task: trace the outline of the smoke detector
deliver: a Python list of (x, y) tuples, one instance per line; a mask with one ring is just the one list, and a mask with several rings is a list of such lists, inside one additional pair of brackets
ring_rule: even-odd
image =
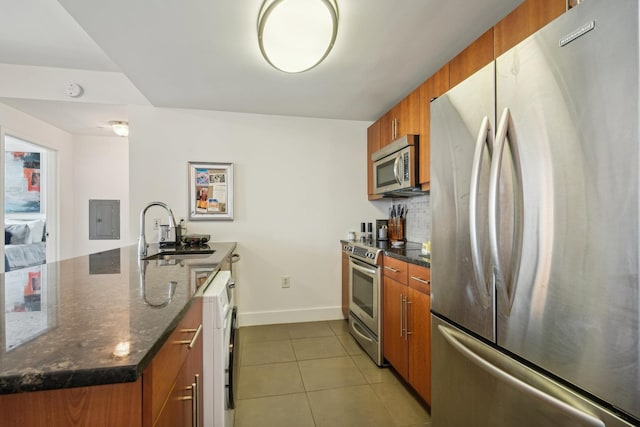
[(80, 97), (83, 93), (84, 92), (83, 87), (76, 83), (71, 83), (66, 86), (65, 91), (68, 96), (74, 98)]

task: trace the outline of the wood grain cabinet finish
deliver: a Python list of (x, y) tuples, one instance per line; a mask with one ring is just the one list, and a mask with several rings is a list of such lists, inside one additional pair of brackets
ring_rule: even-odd
[(136, 382), (42, 391), (24, 393), (8, 394), (0, 396), (0, 426), (41, 427), (140, 426), (142, 422), (142, 379)]
[(419, 88), (417, 88), (402, 100), (387, 113), (380, 118), (380, 149), (397, 139), (406, 134), (418, 134), (420, 130), (420, 97)]
[(374, 194), (374, 185), (373, 162), (371, 159), (371, 155), (380, 149), (381, 120), (378, 120), (371, 125), (367, 130), (367, 191), (369, 200), (374, 200), (381, 199), (383, 196)]
[[(201, 408), (201, 393), (196, 384), (196, 390), (191, 389), (192, 384), (202, 382), (195, 379), (196, 373), (202, 379), (202, 300), (198, 298), (155, 357), (143, 373), (143, 427), (171, 425), (175, 419), (184, 419), (188, 414), (190, 420), (191, 408)], [(199, 400), (188, 399), (191, 394), (199, 396)], [(185, 426), (197, 425), (190, 423)]]
[(430, 406), (431, 400), (431, 352), (430, 317), (430, 269), (385, 256), (384, 260), (383, 297), (383, 355), (394, 368)]
[(408, 299), (411, 303), (408, 307), (409, 368), (409, 382), (420, 396), (430, 405), (431, 401), (431, 329), (430, 306), (430, 268), (409, 264), (409, 280)]
[(455, 86), (494, 60), (493, 37), (494, 39), (493, 28), (491, 28), (472, 43), (449, 62), (450, 82), (450, 88)]
[(494, 55), (496, 58), (565, 12), (567, 7), (567, 0), (525, 0), (522, 4), (513, 11), (494, 26)]

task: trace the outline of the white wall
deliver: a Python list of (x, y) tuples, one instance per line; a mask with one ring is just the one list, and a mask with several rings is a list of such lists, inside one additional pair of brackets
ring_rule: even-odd
[[(58, 207), (57, 212), (48, 212), (48, 216), (57, 215), (59, 226), (57, 231), (58, 252), (58, 259), (66, 259), (74, 256), (73, 247), (73, 240), (67, 237), (72, 235), (74, 231), (74, 225), (72, 208), (73, 200), (73, 144), (71, 135), (57, 128), (23, 113), (8, 106), (0, 103), (0, 137), (5, 134), (55, 150), (58, 163), (57, 175), (58, 187)], [(50, 235), (57, 232), (48, 227)]]
[[(130, 109), (130, 232), (133, 244), (137, 232), (140, 210), (148, 201), (159, 200), (168, 203), (178, 219), (187, 216), (187, 161), (233, 162), (235, 166), (235, 220), (231, 222), (190, 222), (188, 232), (209, 233), (214, 241), (237, 241), (241, 260), (238, 267), (238, 298), (241, 324), (246, 325), (339, 318), (341, 305), (340, 276), (341, 257), (339, 240), (351, 229), (357, 230), (359, 223), (386, 217), (388, 202), (372, 203), (366, 199), (366, 122), (312, 119), (231, 113), (137, 107)], [(281, 276), (291, 276), (291, 289), (281, 289)], [(151, 209), (148, 218), (160, 217), (162, 212)]]
[[(74, 152), (73, 179), (74, 184), (73, 199), (73, 210), (75, 226), (73, 236), (73, 249), (76, 256), (122, 247), (130, 242), (129, 233), (129, 154), (128, 139), (119, 137), (101, 137), (73, 136)], [(120, 200), (120, 240), (89, 240), (89, 199), (113, 199)]]

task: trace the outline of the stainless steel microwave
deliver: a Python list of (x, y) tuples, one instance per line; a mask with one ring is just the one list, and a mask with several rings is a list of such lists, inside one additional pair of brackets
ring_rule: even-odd
[(402, 196), (418, 195), (422, 193), (418, 185), (418, 166), (419, 162), (418, 149), (418, 135), (405, 135), (372, 154), (373, 168), (374, 194), (381, 194), (391, 196), (397, 195)]

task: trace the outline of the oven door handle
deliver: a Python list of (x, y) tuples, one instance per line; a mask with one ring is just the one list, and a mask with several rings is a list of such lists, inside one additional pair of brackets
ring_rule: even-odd
[(376, 270), (369, 267), (368, 265), (358, 261), (351, 258), (350, 257), (350, 261), (351, 263), (353, 268), (364, 273), (366, 273), (372, 275), (376, 275)]
[(355, 333), (363, 339), (369, 342), (374, 342), (370, 337), (364, 334), (364, 331), (361, 331), (360, 326), (359, 324), (354, 322), (353, 324), (352, 322), (352, 329)]

